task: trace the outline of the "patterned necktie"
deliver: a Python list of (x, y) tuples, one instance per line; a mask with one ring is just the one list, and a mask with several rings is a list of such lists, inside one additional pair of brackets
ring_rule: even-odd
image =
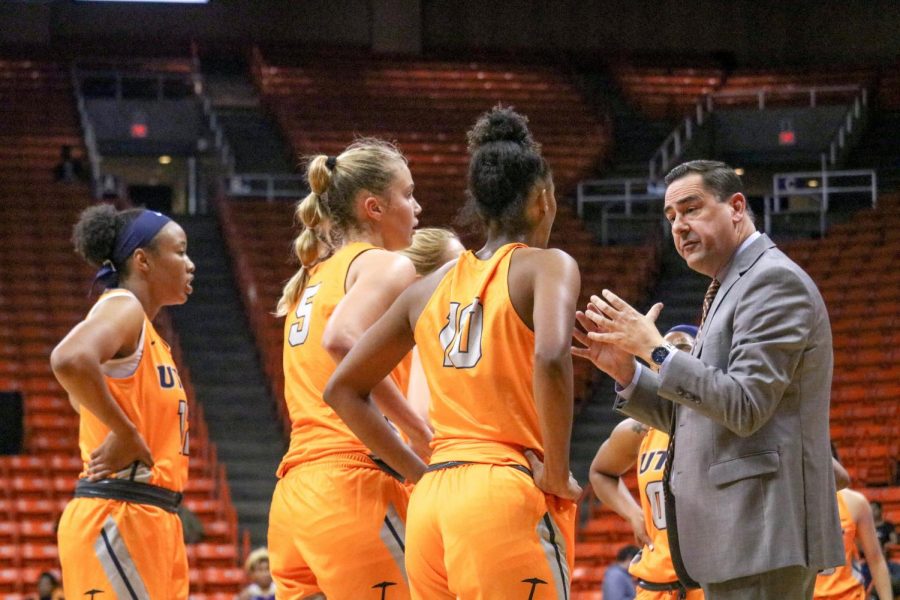
[(708, 315), (709, 310), (720, 287), (720, 283), (717, 279), (713, 278), (704, 296), (700, 324), (700, 328), (702, 328)]

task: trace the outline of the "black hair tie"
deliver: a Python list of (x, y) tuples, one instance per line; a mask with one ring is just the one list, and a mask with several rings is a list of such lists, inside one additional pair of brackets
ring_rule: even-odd
[(335, 169), (337, 162), (337, 157), (332, 156), (328, 156), (325, 164), (328, 169), (332, 171)]

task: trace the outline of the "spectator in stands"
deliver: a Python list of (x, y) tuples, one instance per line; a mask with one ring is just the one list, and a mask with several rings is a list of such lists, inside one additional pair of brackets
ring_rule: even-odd
[(635, 545), (626, 545), (617, 552), (616, 561), (604, 571), (602, 586), (603, 600), (633, 600), (636, 596), (636, 590), (634, 581), (627, 570), (632, 560), (641, 550)]
[(883, 509), (882, 504), (878, 501), (872, 501), (870, 505), (876, 531), (880, 545), (883, 547), (887, 544), (897, 544), (897, 535), (895, 525), (891, 522), (884, 519), (883, 514)]
[(46, 570), (40, 574), (36, 583), (37, 594), (34, 598), (37, 600), (53, 600), (53, 592), (59, 585), (59, 581), (55, 574)]
[[(67, 504), (59, 524), (58, 541), (64, 586), (70, 597), (82, 598), (90, 589), (104, 590), (108, 597), (186, 599), (188, 595), (188, 565), (177, 510), (188, 475), (188, 405), (169, 347), (151, 323), (162, 307), (185, 303), (192, 291), (194, 265), (187, 254), (187, 239), (182, 227), (164, 215), (139, 208), (120, 212), (104, 203), (85, 209), (75, 227), (73, 239), (78, 254), (100, 269), (94, 281), (107, 287), (83, 321), (77, 324), (51, 353), (52, 370), (80, 414), (79, 445), (86, 468), (76, 485), (75, 498)], [(128, 572), (127, 581), (108, 573)]]
[(69, 183), (79, 181), (83, 179), (85, 175), (83, 166), (80, 160), (73, 157), (72, 152), (72, 146), (68, 145), (63, 145), (60, 150), (60, 161), (54, 168), (54, 181)]
[(245, 569), (250, 583), (237, 595), (237, 600), (275, 600), (275, 586), (270, 572), (268, 551), (265, 547), (257, 549), (250, 553), (245, 563)]
[[(703, 302), (700, 337), (692, 353), (682, 352), (664, 340), (653, 322), (662, 305), (656, 305), (645, 317), (607, 289), (592, 297), (588, 308), (590, 347), (576, 351), (617, 380), (617, 409), (641, 422), (672, 434), (663, 483), (668, 536), (675, 570), (683, 584), (700, 582), (708, 600), (811, 598), (817, 571), (844, 563), (835, 486), (829, 447), (829, 404), (832, 370), (832, 340), (827, 311), (818, 289), (806, 273), (756, 229), (738, 175), (724, 163), (701, 160), (680, 165), (667, 174), (664, 212), (671, 224), (675, 247), (691, 269), (713, 278)], [(636, 357), (661, 366), (659, 375), (637, 363)]]

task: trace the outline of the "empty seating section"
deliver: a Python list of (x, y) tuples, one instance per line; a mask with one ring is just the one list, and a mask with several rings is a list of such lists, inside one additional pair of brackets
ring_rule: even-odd
[(834, 337), (835, 360), (831, 415), (832, 437), (845, 464), (857, 485), (883, 485), (895, 483), (897, 475), (897, 461), (900, 456), (900, 370), (896, 346), (900, 338), (897, 329), (900, 324), (900, 198), (896, 195), (882, 195), (878, 209), (857, 214), (852, 220), (833, 227), (824, 241), (794, 242), (786, 245), (787, 253), (806, 269), (817, 283), (828, 305)]
[[(87, 293), (93, 273), (73, 252), (70, 239), (73, 225), (80, 211), (91, 203), (87, 183), (53, 183), (53, 172), (63, 144), (72, 145), (76, 155), (84, 156), (68, 71), (62, 64), (0, 60), (0, 240), (0, 360), (0, 390), (17, 390), (23, 395), (25, 414), (25, 455), (0, 456), (0, 584), (0, 596), (26, 593), (42, 570), (58, 570), (55, 527), (82, 468), (77, 445), (78, 418), (49, 368), (49, 354), (57, 342), (85, 315), (92, 302)], [(240, 588), (232, 582), (226, 586), (218, 575), (206, 576), (209, 569), (228, 571), (236, 566), (237, 524), (223, 470), (216, 460), (215, 447), (209, 442), (201, 406), (194, 402), (189, 373), (183, 368), (181, 373), (191, 405), (191, 477), (185, 493), (186, 504), (198, 514), (205, 527), (204, 550), (193, 553), (191, 566), (197, 568), (200, 579), (191, 588), (203, 592), (208, 579), (212, 590), (234, 593)], [(182, 364), (179, 347), (164, 313), (156, 322), (165, 339), (172, 341), (177, 364)]]
[(625, 97), (647, 117), (653, 120), (677, 121), (690, 111), (703, 96), (721, 87), (724, 76), (723, 69), (716, 67), (644, 67), (624, 63), (611, 66), (612, 75)]
[[(610, 65), (612, 77), (626, 98), (649, 119), (676, 121), (690, 113), (698, 101), (708, 94), (715, 94), (714, 106), (719, 107), (758, 107), (758, 92), (765, 92), (765, 106), (801, 106), (810, 104), (810, 95), (800, 91), (813, 87), (820, 88), (815, 95), (816, 104), (837, 103), (848, 103), (856, 94), (857, 87), (870, 87), (876, 79), (875, 70), (868, 68), (832, 69), (819, 71), (806, 69), (742, 69), (729, 73), (718, 67), (675, 67), (641, 66), (625, 63)], [(882, 74), (883, 102), (899, 105), (896, 99), (900, 97), (895, 73), (888, 69)], [(847, 86), (854, 88), (848, 90), (828, 89)]]

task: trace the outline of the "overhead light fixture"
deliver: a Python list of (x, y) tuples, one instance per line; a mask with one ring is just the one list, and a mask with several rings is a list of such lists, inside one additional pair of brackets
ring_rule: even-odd
[(739, 167), (734, 169), (735, 174), (739, 176), (743, 176), (745, 174), (745, 170), (742, 168)]
[(811, 179), (807, 181), (807, 186), (811, 188), (815, 188), (819, 187), (819, 180), (815, 179)]
[(161, 155), (158, 160), (159, 164), (163, 165), (167, 165), (171, 163), (173, 161), (172, 160), (171, 156), (167, 155)]

